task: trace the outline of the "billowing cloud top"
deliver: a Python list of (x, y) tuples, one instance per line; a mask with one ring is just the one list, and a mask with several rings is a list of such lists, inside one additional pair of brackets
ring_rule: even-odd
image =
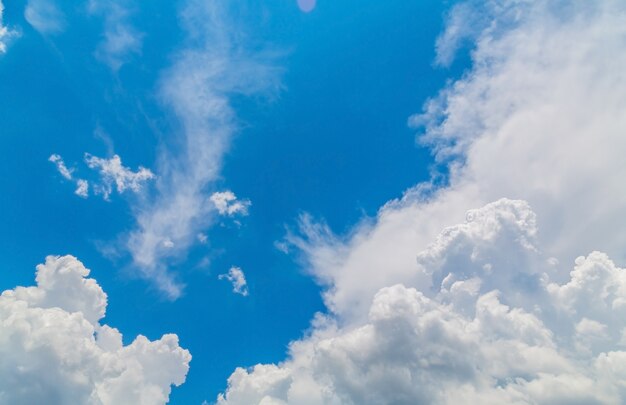
[(191, 358), (189, 352), (179, 346), (177, 336), (170, 333), (153, 342), (140, 335), (131, 344), (124, 346), (121, 333), (116, 329), (99, 322), (105, 315), (107, 296), (94, 279), (87, 278), (89, 271), (73, 256), (49, 256), (44, 264), (37, 266), (36, 286), (17, 288), (5, 291), (0, 296), (0, 399), (0, 403), (21, 404), (165, 404), (168, 400), (172, 385), (178, 386), (184, 382)]
[[(381, 209), (375, 221), (360, 224), (345, 238), (333, 235), (325, 226), (303, 221), (303, 237), (288, 237), (307, 258), (310, 271), (325, 288), (324, 298), (330, 314), (316, 317), (309, 335), (291, 344), (289, 357), (282, 363), (236, 369), (229, 379), (227, 390), (217, 399), (220, 404), (447, 404), (470, 403), (493, 404), (623, 404), (625, 397), (626, 272), (608, 258), (624, 262), (626, 239), (625, 201), (626, 103), (626, 7), (623, 2), (559, 2), (559, 8), (549, 1), (494, 2), (468, 2), (455, 9), (438, 43), (439, 63), (448, 64), (462, 41), (472, 43), (473, 68), (443, 90), (409, 121), (420, 130), (419, 140), (429, 146), (449, 174), (446, 188), (423, 183)], [(462, 23), (467, 16), (476, 24)]]
[(237, 369), (230, 378), (228, 391), (217, 400), (221, 404), (443, 404), (476, 403), (485, 404), (584, 403), (620, 404), (626, 393), (623, 382), (626, 377), (626, 270), (618, 268), (605, 254), (597, 252), (578, 258), (568, 280), (561, 283), (551, 279), (559, 277), (553, 261), (546, 259), (536, 246), (535, 215), (524, 201), (501, 200), (474, 211), (467, 222), (445, 229), (431, 246), (417, 255), (418, 265), (413, 267), (409, 282), (381, 288), (374, 296), (365, 320), (352, 325), (342, 325), (332, 317), (316, 319), (314, 333), (290, 346), (291, 359), (279, 365), (257, 365), (252, 370)]

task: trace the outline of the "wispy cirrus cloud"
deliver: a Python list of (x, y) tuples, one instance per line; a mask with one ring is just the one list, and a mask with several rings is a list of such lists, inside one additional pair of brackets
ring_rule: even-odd
[(120, 0), (90, 0), (88, 4), (88, 11), (93, 15), (102, 16), (104, 20), (104, 30), (101, 41), (96, 50), (96, 57), (108, 65), (115, 71), (119, 69), (134, 54), (140, 54), (144, 37), (144, 34), (138, 31), (131, 23), (132, 7), (128, 1)]
[[(185, 254), (190, 245), (196, 242), (196, 235), (211, 224), (216, 207), (210, 199), (212, 186), (219, 176), (223, 157), (237, 128), (236, 114), (230, 103), (230, 96), (239, 95), (268, 94), (279, 88), (279, 71), (268, 52), (248, 50), (245, 38), (228, 11), (229, 4), (223, 1), (203, 2), (193, 0), (180, 11), (180, 22), (187, 35), (186, 46), (173, 55), (174, 64), (162, 73), (160, 84), (160, 96), (165, 106), (173, 112), (178, 120), (179, 127), (174, 135), (180, 140), (163, 147), (157, 170), (158, 177), (157, 192), (153, 198), (136, 209), (137, 226), (128, 236), (127, 246), (136, 267), (145, 278), (155, 281), (158, 288), (171, 298), (177, 298), (182, 292), (182, 284), (166, 270), (169, 259)], [(163, 249), (164, 240), (172, 241), (172, 248)]]
[[(229, 378), (227, 391), (217, 399), (221, 405), (269, 402), (296, 404), (436, 404), (481, 403), (501, 404), (574, 403), (621, 404), (624, 400), (626, 270), (615, 264), (626, 262), (625, 167), (626, 95), (626, 7), (619, 0), (596, 3), (575, 1), (549, 2), (467, 2), (451, 13), (449, 24), (437, 43), (440, 64), (450, 63), (461, 40), (471, 41), (473, 66), (462, 78), (448, 85), (409, 121), (420, 131), (419, 139), (449, 171), (447, 187), (439, 188), (423, 183), (382, 207), (375, 220), (357, 225), (347, 237), (336, 236), (325, 226), (303, 221), (303, 238), (291, 235), (289, 240), (302, 250), (311, 273), (324, 288), (324, 299), (330, 315), (315, 317), (309, 335), (290, 344), (290, 355), (284, 362), (237, 369)], [(483, 15), (477, 30), (459, 25), (463, 15)]]

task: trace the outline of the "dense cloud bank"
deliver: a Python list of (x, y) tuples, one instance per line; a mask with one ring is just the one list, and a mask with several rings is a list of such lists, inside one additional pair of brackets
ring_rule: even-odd
[[(418, 129), (420, 141), (431, 147), (439, 163), (449, 170), (449, 183), (441, 189), (423, 183), (382, 207), (375, 221), (361, 223), (346, 237), (336, 236), (323, 226), (303, 221), (303, 237), (288, 237), (305, 254), (311, 273), (322, 286), (329, 315), (316, 317), (307, 336), (291, 344), (288, 358), (283, 363), (235, 370), (218, 404), (358, 404), (365, 403), (622, 404), (626, 399), (625, 335), (626, 275), (615, 263), (624, 263), (626, 242), (625, 189), (626, 115), (626, 4), (617, 1), (495, 2), (467, 2), (452, 10), (447, 27), (437, 43), (440, 63), (450, 63), (460, 43), (472, 42), (473, 68), (434, 97), (409, 122)], [(463, 21), (475, 21), (470, 28)]]
[(87, 277), (90, 272), (73, 256), (49, 256), (44, 264), (37, 266), (36, 286), (22, 287), (4, 291), (0, 297), (0, 404), (165, 404), (168, 400), (172, 385), (178, 386), (185, 381), (191, 357), (188, 351), (180, 347), (177, 335), (167, 334), (153, 342), (140, 335), (131, 344), (124, 346), (121, 333), (116, 329), (99, 322), (105, 315), (107, 296), (95, 280)]
[(291, 346), (291, 358), (281, 365), (258, 365), (251, 370), (237, 369), (229, 379), (229, 391), (217, 402), (232, 404), (272, 403), (319, 404), (511, 403), (587, 403), (621, 404), (626, 396), (626, 271), (617, 267), (604, 253), (596, 252), (577, 258), (568, 280), (563, 283), (553, 281), (552, 276), (557, 270), (554, 261), (546, 258), (536, 246), (536, 216), (524, 201), (500, 200), (472, 212), (467, 222), (445, 229), (431, 246), (418, 254), (412, 286), (398, 284), (382, 288), (375, 294), (365, 322), (357, 326), (341, 327), (332, 319), (318, 319), (313, 334)]

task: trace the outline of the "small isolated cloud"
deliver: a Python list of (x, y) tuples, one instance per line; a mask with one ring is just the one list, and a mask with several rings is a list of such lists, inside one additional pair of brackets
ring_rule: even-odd
[(89, 184), (87, 180), (81, 179), (75, 179), (73, 175), (74, 169), (69, 169), (60, 155), (54, 154), (47, 159), (51, 162), (56, 166), (57, 170), (62, 177), (70, 181), (75, 183), (76, 187), (74, 193), (78, 196), (83, 198), (87, 198), (89, 194)]
[(244, 273), (241, 268), (235, 267), (231, 267), (227, 274), (222, 274), (217, 277), (221, 280), (225, 279), (231, 282), (233, 287), (233, 292), (234, 292), (243, 296), (248, 296), (248, 289), (247, 284)]
[(81, 197), (86, 198), (88, 197), (89, 188), (89, 184), (87, 180), (79, 179), (76, 182), (77, 186), (75, 190), (75, 194)]
[(251, 204), (250, 200), (238, 200), (235, 194), (231, 191), (225, 191), (223, 192), (216, 192), (211, 195), (209, 199), (214, 205), (220, 215), (230, 216), (239, 215), (248, 215), (248, 209)]
[(68, 180), (72, 180), (72, 172), (73, 170), (68, 169), (63, 160), (61, 156), (57, 154), (54, 154), (50, 156), (48, 160), (53, 163), (54, 163), (57, 168), (58, 172), (66, 179)]
[(28, 0), (24, 14), (25, 18), (29, 24), (42, 34), (56, 34), (62, 32), (65, 28), (65, 17), (62, 11), (58, 7), (54, 0)]
[(101, 323), (107, 307), (107, 296), (95, 280), (87, 277), (90, 272), (82, 263), (72, 256), (48, 256), (44, 264), (37, 266), (36, 286), (20, 287), (2, 292), (0, 302), (0, 402), (8, 404), (164, 404), (168, 402), (172, 385), (178, 386), (185, 382), (191, 358), (189, 352), (179, 346), (178, 337), (169, 333), (154, 342), (139, 334), (129, 345), (124, 345), (121, 332), (115, 328)]
[(104, 29), (103, 38), (96, 51), (96, 56), (101, 60), (107, 64), (114, 70), (118, 70), (127, 60), (133, 54), (137, 54), (141, 52), (143, 38), (144, 34), (136, 30), (130, 22), (131, 11), (120, 1), (112, 0), (90, 0), (88, 7), (90, 13), (104, 17)]
[(94, 191), (99, 194), (102, 194), (105, 199), (109, 198), (114, 186), (118, 193), (122, 193), (128, 190), (135, 192), (139, 192), (145, 182), (155, 178), (154, 174), (150, 170), (140, 166), (136, 172), (122, 165), (121, 159), (119, 155), (115, 155), (109, 159), (96, 157), (87, 153), (85, 155), (85, 161), (89, 168), (97, 170), (100, 176), (100, 183), (94, 186)]

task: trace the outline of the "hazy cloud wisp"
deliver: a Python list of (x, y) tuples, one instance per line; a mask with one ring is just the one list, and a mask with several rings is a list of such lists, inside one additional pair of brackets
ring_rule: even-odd
[[(188, 47), (178, 52), (173, 65), (163, 72), (160, 91), (163, 102), (173, 111), (180, 123), (179, 132), (182, 140), (177, 147), (164, 148), (159, 160), (156, 198), (137, 209), (137, 227), (129, 234), (127, 246), (135, 265), (144, 277), (154, 281), (159, 289), (171, 298), (179, 297), (183, 285), (165, 268), (168, 258), (184, 255), (191, 244), (196, 243), (196, 235), (211, 224), (215, 206), (209, 199), (214, 182), (218, 179), (223, 157), (237, 128), (235, 114), (228, 99), (234, 94), (247, 95), (273, 92), (278, 86), (278, 69), (273, 66), (269, 57), (261, 52), (248, 50), (227, 12), (228, 5), (220, 1), (212, 2), (191, 1), (181, 12), (180, 20), (187, 33)], [(162, 243), (165, 239), (173, 242), (173, 248), (163, 250)]]

